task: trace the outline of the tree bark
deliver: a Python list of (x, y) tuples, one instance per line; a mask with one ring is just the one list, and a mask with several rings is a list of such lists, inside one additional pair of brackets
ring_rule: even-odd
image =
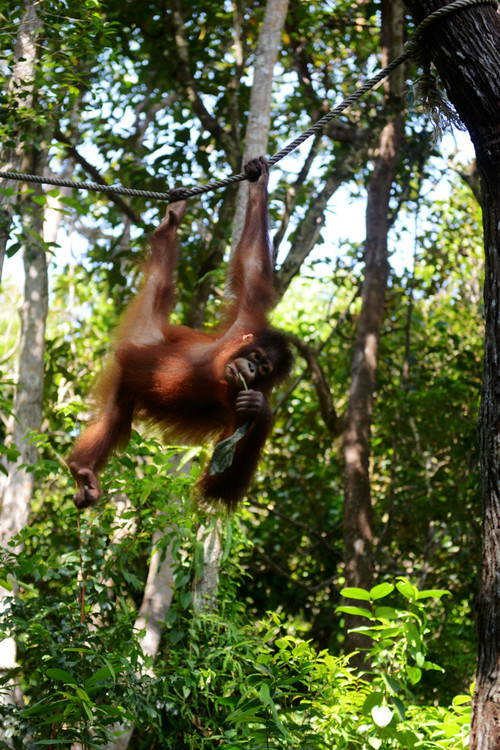
[[(172, 602), (175, 586), (175, 562), (172, 554), (173, 542), (169, 542), (163, 555), (158, 549), (158, 545), (162, 538), (172, 532), (172, 528), (167, 526), (160, 531), (156, 531), (153, 536), (153, 546), (146, 585), (141, 606), (133, 628), (145, 632), (139, 641), (143, 654), (155, 659), (160, 645), (163, 622)], [(116, 723), (111, 730), (111, 736), (105, 750), (126, 750), (134, 733), (135, 727), (132, 723)]]
[[(270, 124), (274, 70), (278, 58), (283, 30), (287, 13), (289, 0), (267, 0), (264, 18), (259, 35), (254, 65), (254, 74), (251, 92), (248, 120), (245, 136), (244, 153), (243, 161), (266, 154)], [(248, 181), (242, 181), (239, 187), (236, 210), (233, 223), (232, 242), (232, 249), (236, 247), (243, 228), (248, 192)]]
[[(36, 10), (38, 3), (33, 0), (24, 0), (23, 4), (25, 12), (21, 20), (19, 31), (16, 41), (14, 56), (15, 60), (8, 88), (7, 95), (14, 102), (19, 104), (26, 113), (32, 108), (34, 96), (35, 70), (37, 54), (36, 40), (41, 29), (41, 23)], [(0, 193), (0, 279), (1, 281), (6, 248), (10, 235), (13, 202), (16, 200), (15, 195), (7, 196)], [(0, 150), (2, 169), (9, 171), (17, 171), (21, 164), (23, 146), (22, 123), (20, 123), (17, 132), (13, 134), (14, 145)], [(0, 180), (0, 186), (4, 188), (13, 183), (5, 180)], [(23, 130), (27, 133), (28, 129)]]
[[(5, 546), (27, 524), (34, 484), (34, 466), (37, 460), (37, 449), (28, 435), (40, 427), (42, 417), (46, 318), (48, 309), (48, 286), (47, 265), (43, 240), (43, 212), (29, 197), (24, 202), (22, 217), (25, 233), (23, 256), (25, 277), (24, 296), (21, 312), (21, 337), (17, 381), (14, 397), (13, 414), (7, 426), (6, 444), (13, 444), (19, 451), (18, 461), (7, 465), (7, 475), (0, 475), (0, 545)], [(12, 638), (2, 640), (0, 648), (0, 670), (10, 669), (16, 665), (16, 645)], [(41, 173), (41, 165), (36, 163), (36, 157), (41, 156), (39, 152), (35, 152), (33, 161), (26, 159), (23, 165), (28, 172)], [(0, 586), (0, 610), (4, 598), (13, 595)], [(34, 189), (35, 194), (42, 194), (41, 186), (37, 185)]]
[(203, 544), (203, 568), (200, 577), (196, 579), (193, 588), (193, 606), (196, 611), (209, 611), (213, 610), (216, 602), (215, 596), (218, 586), (220, 562), (223, 550), (221, 539), (221, 519), (216, 519), (212, 526), (201, 525), (197, 534), (197, 542)]
[[(481, 590), (477, 600), (478, 658), (470, 740), (470, 750), (489, 750), (500, 747), (500, 590), (498, 586), (500, 575), (500, 440), (500, 118), (500, 18), (492, 7), (478, 6), (458, 10), (433, 23), (425, 33), (424, 44), (439, 73), (450, 99), (469, 132), (475, 148), (481, 187), (485, 252), (484, 302), (485, 306), (485, 346), (480, 414), (478, 427), (480, 456), (483, 523), (483, 553)], [(405, 4), (417, 22), (444, 3), (440, 0), (405, 0)]]
[[(389, 229), (389, 203), (392, 185), (396, 177), (399, 150), (403, 129), (403, 116), (399, 115), (382, 130), (368, 196), (366, 215), (365, 265), (361, 299), (361, 306), (351, 372), (351, 383), (343, 441), (344, 467), (344, 558), (346, 586), (370, 589), (372, 582), (372, 506), (369, 463), (370, 459), (370, 437), (380, 334), (383, 321), (385, 297), (389, 270), (387, 237)], [(400, 0), (385, 0), (382, 4), (382, 31), (383, 65), (388, 58), (397, 56), (401, 52), (403, 16)], [(349, 614), (346, 618), (345, 651), (349, 653), (356, 649), (365, 649), (369, 644), (367, 637), (349, 630), (364, 624), (364, 618)], [(390, 80), (387, 97), (401, 94), (401, 78)], [(357, 666), (363, 666), (363, 655), (352, 660)]]

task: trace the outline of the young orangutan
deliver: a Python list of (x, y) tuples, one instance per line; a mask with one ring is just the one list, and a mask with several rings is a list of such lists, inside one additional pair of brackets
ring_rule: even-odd
[(206, 469), (197, 485), (202, 496), (233, 509), (246, 494), (271, 425), (271, 415), (268, 398), (273, 387), (288, 375), (293, 361), (285, 336), (268, 325), (267, 316), (273, 305), (273, 265), (268, 232), (268, 165), (264, 157), (250, 160), (244, 167), (250, 183), (244, 230), (228, 269), (229, 298), (223, 325), (215, 335), (168, 322), (175, 291), (174, 277), (177, 259), (176, 239), (178, 227), (185, 213), (185, 200), (170, 204), (164, 220), (153, 234), (144, 287), (128, 308), (118, 332), (113, 364), (101, 382), (102, 407), (97, 417), (78, 439), (69, 460), (70, 469), (79, 487), (74, 499), (77, 509), (95, 505), (102, 496), (97, 474), (102, 469), (114, 447), (129, 442), (132, 418), (142, 418), (159, 424), (167, 440), (198, 444), (213, 438), (223, 441), (248, 421), (251, 426), (237, 444), (231, 465), (215, 474)]

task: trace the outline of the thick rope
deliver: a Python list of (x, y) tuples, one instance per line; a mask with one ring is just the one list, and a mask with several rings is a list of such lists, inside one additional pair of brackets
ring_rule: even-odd
[[(271, 166), (275, 164), (289, 154), (312, 136), (318, 133), (333, 119), (337, 117), (346, 109), (354, 104), (370, 90), (387, 77), (400, 65), (411, 57), (418, 57), (420, 38), (425, 30), (433, 23), (451, 12), (478, 5), (489, 5), (498, 8), (498, 0), (452, 0), (454, 1), (430, 13), (416, 28), (411, 38), (405, 45), (405, 51), (387, 66), (360, 86), (357, 90), (268, 160)], [(242, 173), (208, 183), (191, 189), (177, 188), (161, 192), (138, 190), (117, 186), (52, 178), (7, 171), (0, 171), (0, 178), (65, 187), (103, 193), (147, 198), (155, 200), (169, 201), (183, 199), (207, 193), (247, 179), (247, 175)]]

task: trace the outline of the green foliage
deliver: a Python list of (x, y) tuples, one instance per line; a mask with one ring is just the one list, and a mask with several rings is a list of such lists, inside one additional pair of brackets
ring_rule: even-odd
[[(14, 742), (29, 738), (28, 748), (50, 744), (66, 746), (76, 741), (91, 747), (102, 747), (113, 724), (131, 719), (139, 709), (134, 702), (134, 714), (130, 713), (125, 697), (141, 690), (143, 679), (147, 682), (147, 669), (134, 625), (137, 615), (137, 601), (141, 597), (148, 557), (152, 550), (151, 538), (156, 530), (164, 532), (154, 548), (162, 558), (171, 542), (176, 567), (180, 601), (187, 607), (190, 599), (183, 596), (182, 589), (191, 578), (182, 571), (191, 567), (181, 546), (195, 545), (194, 525), (185, 519), (179, 524), (180, 506), (172, 503), (170, 512), (164, 511), (169, 491), (182, 495), (186, 479), (181, 477), (166, 489), (164, 476), (171, 466), (173, 453), (162, 451), (152, 440), (146, 445), (135, 435), (136, 453), (154, 455), (153, 463), (145, 467), (142, 481), (137, 477), (140, 461), (115, 461), (116, 477), (111, 473), (104, 492), (117, 496), (118, 515), (114, 504), (103, 506), (99, 514), (79, 515), (73, 508), (69, 494), (56, 516), (47, 506), (35, 506), (38, 519), (10, 542), (11, 552), (5, 552), (0, 578), (9, 585), (12, 595), (6, 601), (2, 632), (17, 639), (19, 668), (11, 671), (3, 681), (18, 679), (28, 706), (23, 711), (8, 705), (4, 710), (5, 737), (12, 737)], [(48, 459), (37, 466), (41, 481), (48, 482), (60, 481), (61, 471)], [(137, 499), (134, 509), (116, 495), (124, 484)], [(176, 526), (175, 537), (164, 530), (169, 522)]]
[[(467, 747), (470, 718), (470, 696), (457, 696), (448, 711), (440, 707), (415, 705), (413, 690), (420, 681), (425, 670), (444, 671), (440, 666), (428, 660), (426, 638), (431, 630), (430, 621), (437, 611), (436, 602), (450, 592), (443, 590), (420, 590), (401, 576), (395, 584), (382, 582), (368, 591), (357, 588), (344, 588), (341, 593), (346, 599), (354, 599), (358, 603), (339, 606), (336, 611), (363, 616), (370, 623), (355, 630), (370, 637), (372, 645), (366, 655), (370, 677), (370, 690), (363, 705), (363, 713), (370, 715), (377, 729), (367, 740), (371, 748), (394, 748), (433, 747), (458, 749)], [(398, 592), (404, 607), (394, 607), (394, 596)]]
[[(104, 747), (114, 733), (135, 723), (134, 748), (200, 749), (214, 743), (225, 748), (361, 748), (464, 749), (469, 706), (467, 697), (458, 697), (451, 708), (415, 703), (411, 690), (424, 670), (438, 668), (425, 658), (425, 636), (438, 620), (429, 605), (447, 592), (418, 590), (406, 580), (380, 584), (368, 592), (356, 589), (342, 592), (366, 602), (367, 631), (373, 636), (370, 681), (354, 673), (345, 657), (337, 657), (292, 634), (281, 617), (271, 612), (256, 626), (235, 598), (234, 578), (240, 574), (230, 559), (242, 542), (237, 524), (225, 525), (228, 537), (219, 605), (215, 611), (192, 610), (191, 584), (197, 559), (195, 530), (179, 508), (159, 521), (154, 499), (155, 483), (145, 479), (151, 491), (139, 514), (122, 510), (119, 520), (108, 507), (96, 518), (80, 516), (80, 529), (65, 529), (69, 551), (59, 560), (52, 550), (53, 535), (45, 536), (35, 524), (14, 541), (25, 545), (25, 553), (7, 553), (0, 578), (14, 584), (2, 616), (2, 632), (17, 638), (19, 666), (12, 674), (23, 688), (27, 707), (1, 706), (4, 735), (16, 747), (66, 746), (75, 741), (94, 748)], [(163, 644), (154, 666), (142, 653), (135, 622), (134, 598), (143, 585), (140, 559), (151, 550), (142, 528), (171, 528), (175, 522), (176, 530), (161, 537), (159, 552), (172, 542), (175, 565), (175, 597), (165, 621)], [(397, 589), (407, 606), (395, 608), (392, 599)], [(119, 537), (133, 522), (135, 533)]]

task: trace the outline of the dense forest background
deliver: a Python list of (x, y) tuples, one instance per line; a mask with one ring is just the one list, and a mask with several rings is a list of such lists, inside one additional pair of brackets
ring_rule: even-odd
[[(450, 127), (443, 138), (418, 105), (415, 86), (421, 71), (408, 61), (385, 83), (271, 170), (271, 237), (277, 253), (275, 325), (288, 333), (297, 358), (291, 380), (273, 397), (274, 429), (248, 498), (232, 518), (192, 506), (190, 488), (211, 450), (165, 446), (156, 432), (138, 425), (127, 450), (114, 456), (103, 475), (104, 503), (78, 515), (71, 500), (75, 489), (64, 460), (92, 412), (91, 391), (124, 308), (139, 287), (147, 238), (166, 211), (161, 201), (2, 180), (0, 195), (0, 258), (5, 254), (0, 305), (1, 554), (0, 747), (212, 748), (465, 748), (476, 653), (474, 611), (480, 565), (480, 515), (477, 434), (483, 337), (481, 220), (476, 171), (465, 136)], [(398, 0), (304, 3), (298, 0), (117, 2), (110, 0), (1, 3), (1, 168), (161, 192), (177, 185), (189, 187), (240, 171), (245, 157), (276, 153), (400, 52), (414, 25)], [(195, 326), (216, 324), (231, 245), (241, 230), (245, 183), (190, 199), (182, 231), (175, 320)]]

